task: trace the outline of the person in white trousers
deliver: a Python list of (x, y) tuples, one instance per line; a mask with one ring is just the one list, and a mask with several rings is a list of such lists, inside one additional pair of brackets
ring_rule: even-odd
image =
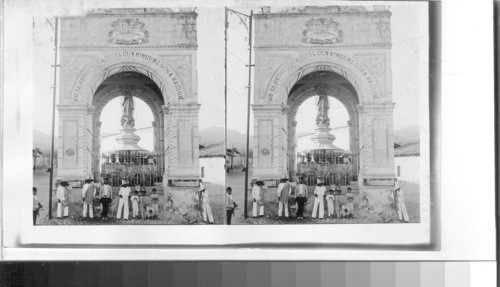
[(123, 218), (124, 220), (128, 220), (129, 214), (129, 199), (131, 191), (130, 184), (126, 183), (121, 186), (119, 193), (119, 197), (120, 197), (117, 214), (117, 219), (121, 219), (122, 217), (122, 208), (123, 210)]
[(57, 209), (57, 218), (68, 217), (69, 207), (69, 189), (71, 189), (71, 187), (68, 182), (64, 181), (62, 181), (58, 183), (56, 194), (58, 200)]
[(200, 202), (203, 219), (204, 221), (209, 223), (213, 225), (214, 221), (211, 209), (209, 203), (209, 198), (205, 187), (200, 182), (199, 198), (199, 202)]
[(95, 187), (93, 179), (87, 179), (82, 189), (83, 206), (83, 210), (82, 214), (83, 218), (87, 218), (87, 211), (89, 215), (89, 218), (93, 219), (93, 202), (96, 192), (96, 187)]
[(282, 178), (279, 185), (277, 190), (278, 194), (278, 217), (280, 217), (284, 215), (287, 219), (289, 217), (289, 213), (288, 200), (290, 196), (291, 192), (291, 187), (289, 183), (287, 178)]
[(253, 206), (252, 211), (252, 216), (255, 217), (260, 216), (264, 216), (264, 190), (268, 188), (267, 187), (264, 183), (263, 181), (256, 181), (252, 189)]
[(394, 190), (394, 196), (397, 214), (399, 220), (405, 222), (409, 222), (409, 218), (406, 206), (404, 200), (404, 195), (399, 184), (397, 179), (395, 179)]
[(315, 189), (314, 194), (315, 198), (313, 207), (312, 218), (316, 218), (319, 207), (319, 219), (323, 219), (324, 215), (324, 198), (326, 190), (326, 189), (323, 182), (319, 180), (318, 179), (318, 183)]

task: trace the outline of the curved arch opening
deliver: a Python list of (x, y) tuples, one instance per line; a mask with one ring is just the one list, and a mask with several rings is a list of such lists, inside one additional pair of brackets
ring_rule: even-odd
[(292, 87), (288, 95), (287, 104), (289, 108), (288, 119), (288, 169), (292, 176), (296, 173), (305, 178), (313, 186), (317, 178), (326, 177), (327, 182), (344, 185), (348, 185), (357, 178), (359, 137), (357, 105), (360, 101), (355, 88), (350, 81), (341, 75), (331, 71), (314, 71), (300, 78)]
[(97, 87), (92, 100), (92, 104), (94, 108), (92, 120), (92, 167), (95, 178), (112, 177), (111, 181), (113, 185), (121, 185), (121, 180), (132, 175), (131, 183), (151, 186), (160, 181), (164, 170), (164, 136), (163, 132), (164, 120), (162, 109), (164, 99), (160, 89), (152, 79), (137, 71), (123, 71), (112, 75), (107, 78)]

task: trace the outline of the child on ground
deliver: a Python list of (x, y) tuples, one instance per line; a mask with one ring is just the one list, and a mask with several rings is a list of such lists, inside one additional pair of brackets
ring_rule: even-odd
[(37, 194), (37, 188), (35, 187), (33, 187), (33, 225), (36, 225), (36, 220), (39, 213), (39, 210), (43, 207), (41, 203), (38, 201)]
[(232, 189), (231, 187), (227, 187), (226, 192), (226, 213), (227, 225), (231, 225), (231, 220), (234, 213), (235, 208), (238, 206), (234, 201), (232, 195)]
[(312, 218), (316, 218), (319, 208), (319, 219), (323, 219), (324, 215), (324, 200), (326, 189), (324, 185), (323, 181), (318, 179), (318, 182), (316, 187), (314, 193), (315, 198), (313, 207)]
[(118, 207), (117, 216), (116, 218), (119, 220), (122, 218), (122, 209), (123, 211), (123, 218), (124, 220), (128, 220), (129, 214), (129, 199), (131, 191), (130, 185), (128, 183), (124, 183), (121, 187), (119, 192), (119, 196), (120, 198)]
[(329, 217), (333, 217), (334, 215), (334, 196), (333, 192), (335, 192), (331, 189), (329, 189), (326, 196), (327, 206), (328, 212), (327, 216)]
[(355, 197), (351, 187), (349, 187), (347, 188), (346, 199), (346, 205), (348, 209), (347, 219), (348, 218), (353, 218), (354, 210), (354, 197)]
[(132, 206), (132, 215), (133, 219), (137, 219), (137, 218), (139, 214), (139, 201), (138, 190), (135, 190), (131, 198)]
[(157, 193), (156, 187), (152, 189), (152, 193), (150, 196), (151, 207), (153, 210), (153, 219), (157, 219), (159, 214), (158, 208), (159, 204), (159, 196)]

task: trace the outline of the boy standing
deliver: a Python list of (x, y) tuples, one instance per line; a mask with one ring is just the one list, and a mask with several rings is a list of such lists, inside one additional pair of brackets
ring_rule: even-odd
[(329, 190), (328, 191), (326, 197), (328, 213), (327, 216), (329, 217), (333, 217), (334, 213), (334, 200), (333, 190), (331, 189)]
[(33, 187), (33, 225), (36, 225), (36, 219), (39, 213), (39, 209), (43, 207), (38, 200), (36, 195), (37, 193), (37, 188), (35, 187)]
[(150, 196), (151, 206), (153, 210), (153, 219), (157, 219), (159, 214), (158, 208), (159, 200), (159, 196), (157, 193), (156, 187), (152, 189), (152, 193)]
[(232, 189), (231, 187), (227, 187), (226, 192), (226, 211), (227, 225), (231, 225), (231, 220), (234, 213), (235, 208), (238, 206), (234, 201), (231, 194), (232, 194)]
[(142, 219), (146, 219), (146, 209), (147, 203), (146, 190), (142, 188), (139, 194), (139, 207), (140, 215)]
[(139, 213), (139, 203), (138, 190), (134, 190), (133, 195), (131, 198), (133, 215), (133, 219), (135, 219), (138, 217)]
[(352, 192), (352, 191), (351, 187), (348, 187), (347, 190), (346, 197), (346, 201), (347, 201), (346, 205), (348, 209), (348, 213), (347, 217), (349, 218), (353, 218), (354, 210), (354, 195)]

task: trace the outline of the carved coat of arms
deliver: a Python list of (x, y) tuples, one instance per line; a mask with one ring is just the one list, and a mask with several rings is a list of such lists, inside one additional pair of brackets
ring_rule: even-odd
[(134, 45), (146, 43), (149, 41), (149, 32), (144, 29), (145, 24), (137, 19), (132, 19), (129, 18), (125, 19), (119, 19), (111, 23), (112, 28), (109, 32), (109, 42), (113, 44), (126, 45)]
[(305, 43), (316, 44), (333, 44), (337, 43), (342, 42), (343, 38), (343, 32), (339, 28), (339, 23), (332, 20), (334, 19), (318, 18), (320, 19), (311, 19), (305, 23), (305, 28), (303, 31), (303, 37), (302, 41)]

